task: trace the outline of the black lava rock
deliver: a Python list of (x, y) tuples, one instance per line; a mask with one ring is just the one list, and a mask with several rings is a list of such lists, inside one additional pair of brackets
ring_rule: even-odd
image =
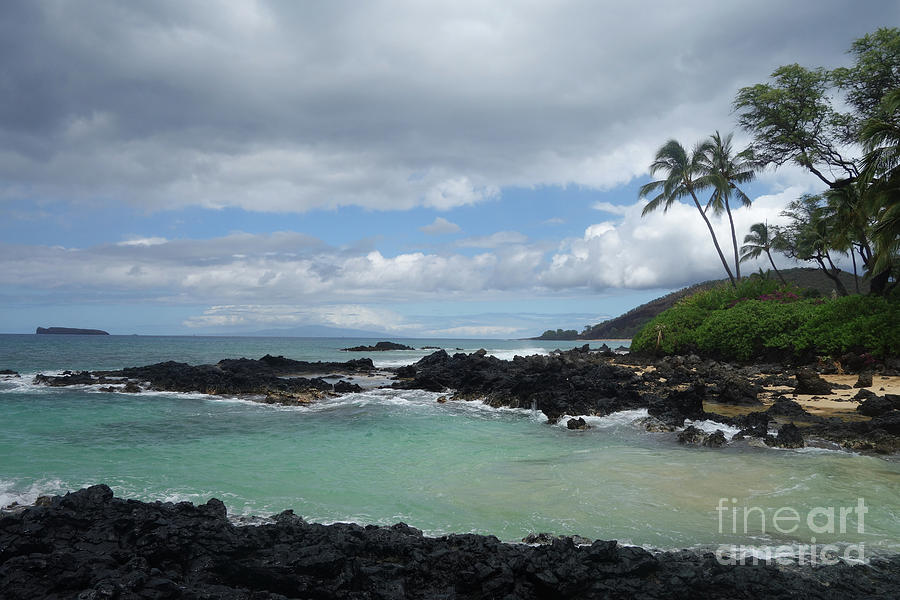
[(773, 438), (770, 436), (766, 439), (766, 443), (771, 446), (785, 448), (801, 448), (806, 445), (802, 434), (799, 429), (792, 422), (784, 425), (778, 430), (777, 437)]
[(763, 404), (758, 399), (758, 394), (763, 391), (762, 387), (744, 378), (732, 375), (727, 375), (717, 384), (718, 392), (717, 401), (724, 404), (747, 405), (758, 405)]
[(872, 417), (876, 417), (900, 407), (900, 403), (896, 403), (887, 397), (878, 396), (874, 396), (865, 400), (857, 406), (857, 411), (864, 415)]
[(816, 373), (810, 369), (799, 369), (795, 375), (797, 382), (795, 390), (795, 394), (804, 394), (808, 395), (823, 394), (828, 394), (832, 393), (832, 385), (822, 378)]
[(586, 430), (590, 428), (582, 416), (578, 418), (572, 418), (568, 419), (566, 425), (568, 429), (573, 430)]
[(856, 382), (853, 387), (856, 388), (862, 388), (871, 387), (873, 384), (873, 376), (872, 372), (863, 372), (860, 373)]
[(900, 578), (900, 557), (877, 559), (863, 565), (797, 566), (785, 569), (769, 563), (728, 564), (709, 553), (679, 552), (653, 553), (638, 547), (621, 547), (614, 541), (599, 540), (579, 546), (573, 538), (551, 538), (541, 545), (505, 544), (494, 537), (468, 534), (431, 538), (402, 523), (389, 527), (311, 524), (290, 512), (280, 514), (268, 525), (237, 527), (228, 522), (224, 504), (214, 499), (203, 505), (140, 502), (115, 498), (107, 486), (94, 486), (19, 512), (0, 515), (0, 597), (9, 600), (41, 598), (163, 598), (282, 599), (286, 598), (349, 599), (513, 598), (525, 600), (541, 598), (681, 599), (704, 598), (895, 598)]
[(373, 346), (358, 346), (342, 349), (342, 351), (357, 352), (383, 351), (402, 350), (415, 350), (415, 348), (402, 344), (386, 341), (379, 341)]
[(766, 413), (771, 416), (807, 417), (813, 417), (800, 404), (793, 400), (783, 397), (777, 397), (773, 405), (768, 408)]

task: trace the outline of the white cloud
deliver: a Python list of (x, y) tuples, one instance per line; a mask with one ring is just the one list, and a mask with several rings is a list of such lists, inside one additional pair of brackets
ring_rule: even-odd
[(628, 211), (629, 207), (626, 205), (617, 205), (604, 201), (600, 201), (593, 204), (592, 207), (597, 210), (613, 214), (624, 216)]
[[(604, 222), (588, 226), (582, 238), (566, 240), (552, 257), (550, 267), (541, 274), (541, 283), (556, 290), (584, 286), (595, 289), (620, 288), (678, 287), (702, 280), (725, 278), (726, 274), (712, 242), (709, 232), (694, 206), (677, 202), (666, 212), (658, 211), (641, 217), (645, 201), (639, 201), (623, 210), (621, 223)], [(741, 207), (733, 211), (738, 246), (752, 223), (766, 221), (773, 225), (785, 222), (780, 213), (786, 204), (808, 190), (804, 187), (790, 187), (780, 193), (758, 197), (750, 209)], [(730, 231), (726, 220), (720, 216), (710, 216), (720, 247), (733, 270), (733, 250)], [(763, 263), (749, 263), (741, 266), (744, 272), (753, 271)], [(778, 258), (782, 265), (788, 264), (785, 258)]]
[(464, 176), (441, 181), (429, 188), (425, 194), (424, 205), (441, 210), (446, 210), (456, 207), (476, 203), (486, 199), (499, 197), (499, 188), (495, 185), (474, 185), (468, 177)]
[(153, 246), (167, 243), (168, 239), (161, 237), (148, 237), (146, 238), (136, 238), (123, 241), (118, 243), (119, 246)]
[(507, 336), (519, 333), (523, 330), (519, 327), (509, 326), (471, 325), (473, 326), (462, 326), (428, 330), (427, 334), (436, 337), (447, 337), (451, 338), (458, 337), (489, 338)]
[[(125, 302), (208, 305), (216, 308), (191, 320), (194, 326), (274, 322), (299, 323), (308, 318), (337, 326), (364, 328), (375, 324), (394, 332), (416, 325), (376, 309), (378, 305), (433, 301), (448, 302), (490, 297), (505, 298), (549, 296), (619, 288), (634, 289), (678, 287), (702, 280), (723, 278), (724, 273), (705, 226), (693, 205), (677, 203), (666, 213), (659, 211), (642, 218), (643, 200), (628, 206), (620, 220), (599, 222), (586, 227), (581, 237), (565, 239), (553, 249), (544, 242), (531, 242), (522, 232), (504, 231), (459, 242), (461, 247), (482, 249), (474, 253), (401, 252), (396, 254), (331, 247), (312, 237), (287, 231), (263, 235), (238, 232), (207, 240), (138, 238), (115, 244), (80, 248), (0, 244), (0, 289), (15, 290), (17, 302), (40, 304), (49, 292), (75, 303), (107, 302), (111, 296)], [(757, 198), (752, 207), (733, 210), (739, 244), (753, 222), (766, 221), (773, 225), (785, 222), (779, 214), (786, 204), (811, 188), (800, 185)], [(726, 259), (732, 259), (730, 231), (725, 220), (714, 216), (712, 220)], [(743, 266), (745, 273), (767, 266), (763, 260)], [(452, 327), (467, 327), (470, 323), (456, 323)], [(778, 257), (780, 267), (789, 262)]]
[(352, 304), (333, 304), (313, 307), (290, 305), (271, 305), (246, 304), (242, 305), (218, 305), (212, 306), (199, 315), (191, 317), (182, 324), (193, 329), (232, 327), (252, 328), (257, 327), (283, 327), (303, 325), (326, 325), (340, 328), (363, 329), (373, 329), (398, 333), (421, 329), (420, 325), (408, 323), (397, 313), (388, 309)]
[(455, 223), (449, 221), (442, 217), (437, 217), (431, 224), (418, 228), (423, 232), (430, 235), (442, 235), (460, 232), (461, 228)]
[(456, 245), (460, 247), (485, 248), (495, 248), (518, 244), (522, 244), (526, 242), (528, 238), (524, 234), (514, 231), (502, 231), (486, 236), (476, 236), (463, 239), (456, 242)]

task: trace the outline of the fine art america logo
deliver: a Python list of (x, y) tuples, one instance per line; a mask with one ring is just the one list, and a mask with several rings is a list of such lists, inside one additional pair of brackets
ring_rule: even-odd
[(856, 562), (864, 561), (864, 543), (837, 546), (833, 544), (817, 544), (815, 535), (845, 534), (854, 530), (859, 534), (865, 534), (865, 516), (869, 509), (862, 498), (858, 498), (855, 506), (815, 507), (803, 513), (792, 507), (784, 506), (769, 512), (758, 506), (738, 506), (737, 498), (720, 498), (717, 506), (719, 534), (776, 534), (793, 535), (804, 526), (810, 531), (810, 543), (778, 546), (720, 545), (714, 555), (721, 564), (744, 564), (750, 562), (757, 564), (760, 560), (774, 561), (778, 564), (791, 564), (832, 565), (841, 561)]

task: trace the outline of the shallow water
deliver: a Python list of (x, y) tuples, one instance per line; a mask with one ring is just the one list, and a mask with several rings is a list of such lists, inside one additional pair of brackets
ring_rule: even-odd
[[(476, 402), (435, 403), (439, 394), (417, 391), (367, 390), (304, 408), (275, 407), (242, 400), (173, 393), (113, 394), (90, 388), (54, 389), (30, 384), (32, 373), (67, 368), (111, 368), (170, 359), (196, 363), (232, 356), (258, 357), (268, 352), (306, 360), (345, 360), (352, 356), (335, 350), (359, 340), (291, 340), (267, 338), (55, 338), (45, 342), (42, 336), (0, 336), (0, 368), (18, 369), (25, 377), (0, 381), (0, 505), (31, 501), (41, 493), (58, 493), (103, 481), (119, 495), (148, 500), (223, 500), (232, 514), (270, 515), (290, 507), (309, 520), (390, 524), (401, 520), (432, 534), (476, 531), (515, 541), (536, 530), (611, 539), (660, 549), (725, 544), (768, 546), (788, 544), (864, 543), (867, 554), (900, 551), (900, 461), (817, 449), (775, 450), (735, 444), (720, 450), (685, 448), (674, 442), (674, 434), (650, 434), (632, 424), (642, 410), (589, 419), (594, 428), (581, 433), (546, 424), (541, 414), (523, 410), (495, 410)], [(512, 356), (535, 342), (428, 340), (410, 344), (472, 349), (483, 347)], [(373, 357), (377, 362), (414, 361), (428, 350)], [(799, 516), (797, 531), (781, 533), (789, 529), (791, 509)], [(862, 498), (866, 511), (861, 524), (855, 509)], [(829, 508), (835, 512), (833, 527), (828, 526)], [(743, 509), (750, 510), (745, 527)]]

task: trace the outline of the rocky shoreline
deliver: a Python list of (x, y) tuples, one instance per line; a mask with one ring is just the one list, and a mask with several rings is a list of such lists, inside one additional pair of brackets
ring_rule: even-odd
[[(680, 356), (652, 359), (592, 351), (586, 346), (579, 349), (502, 361), (482, 351), (471, 354), (436, 352), (409, 366), (397, 369), (395, 388), (447, 392), (453, 400), (483, 400), (490, 405), (541, 410), (552, 423), (564, 416), (593, 415), (602, 416), (624, 410), (647, 409), (649, 416), (642, 424), (650, 431), (675, 431), (684, 427), (686, 422), (708, 420), (740, 429), (731, 441), (753, 443), (753, 439), (767, 446), (789, 448), (805, 447), (807, 438), (832, 443), (851, 450), (890, 454), (900, 451), (900, 394), (872, 392), (872, 372), (862, 371), (863, 385), (852, 400), (857, 410), (845, 410), (839, 415), (823, 416), (812, 413), (793, 399), (831, 393), (833, 386), (808, 367), (786, 369), (779, 365), (736, 365)], [(721, 430), (708, 435), (694, 428), (678, 434), (680, 443), (720, 448), (728, 441)], [(567, 423), (571, 429), (584, 429), (585, 422)]]
[[(224, 359), (213, 365), (192, 365), (171, 361), (138, 367), (130, 367), (119, 370), (66, 372), (59, 376), (37, 375), (33, 382), (54, 387), (77, 385), (104, 385), (103, 391), (113, 392), (138, 393), (145, 389), (156, 391), (196, 392), (213, 395), (237, 395), (261, 402), (289, 405), (308, 404), (327, 395), (362, 391), (361, 386), (342, 380), (341, 376), (370, 375), (375, 369), (371, 359), (364, 358), (343, 362), (305, 362), (267, 354), (259, 359)], [(333, 374), (326, 377), (301, 377), (302, 374)], [(340, 379), (335, 384), (325, 379)]]
[[(733, 564), (709, 551), (654, 552), (609, 541), (538, 535), (524, 539), (538, 544), (507, 544), (494, 537), (468, 534), (431, 538), (401, 523), (390, 527), (311, 524), (289, 511), (250, 526), (237, 526), (227, 518), (225, 505), (214, 499), (201, 506), (116, 499), (108, 487), (100, 485), (0, 513), (0, 598), (633, 598), (809, 598), (894, 598), (900, 581), (900, 555), (876, 558), (866, 565), (817, 565), (768, 562)], [(835, 383), (834, 365), (786, 369), (779, 365), (732, 365), (690, 357), (645, 358), (594, 351), (585, 348), (502, 361), (484, 352), (449, 354), (441, 349), (408, 366), (393, 369), (392, 388), (441, 392), (438, 402), (480, 400), (492, 406), (541, 410), (551, 423), (566, 419), (570, 430), (591, 427), (580, 415), (605, 415), (623, 410), (646, 409), (648, 416), (639, 421), (648, 431), (669, 433), (675, 441), (707, 450), (738, 444), (794, 448), (830, 441), (847, 448), (884, 454), (900, 451), (900, 398), (884, 387), (897, 374), (884, 364)], [(112, 371), (75, 372), (36, 376), (34, 382), (48, 386), (99, 385), (112, 392), (159, 390), (247, 396), (262, 402), (303, 405), (328, 395), (362, 391), (359, 385), (343, 380), (371, 376), (376, 369), (368, 358), (339, 363), (312, 363), (267, 355), (259, 359), (227, 359), (210, 366), (167, 362)], [(817, 399), (837, 390), (842, 396), (832, 400), (844, 408), (837, 417), (814, 409)], [(708, 419), (741, 431), (733, 436), (694, 425)]]
[[(482, 350), (469, 354), (438, 350), (411, 365), (392, 369), (394, 389), (416, 389), (446, 393), (438, 400), (481, 400), (492, 406), (540, 410), (552, 424), (565, 416), (603, 416), (623, 410), (646, 409), (649, 416), (640, 423), (651, 432), (676, 432), (679, 443), (714, 448), (734, 442), (794, 449), (811, 442), (884, 455), (900, 452), (900, 388), (894, 394), (873, 382), (873, 366), (864, 360), (846, 359), (847, 369), (860, 371), (854, 385), (827, 382), (819, 374), (844, 368), (831, 362), (814, 368), (776, 365), (736, 365), (690, 356), (651, 358), (591, 350), (587, 345), (569, 351), (500, 360)], [(33, 382), (49, 386), (98, 385), (107, 392), (139, 393), (143, 390), (170, 391), (240, 396), (259, 402), (301, 406), (332, 395), (363, 391), (354, 378), (375, 376), (374, 362), (367, 357), (343, 362), (307, 362), (266, 355), (259, 359), (224, 359), (213, 365), (190, 365), (172, 361), (112, 371), (66, 372), (59, 376), (37, 375)], [(739, 430), (729, 440), (722, 431), (704, 432), (690, 424), (699, 421), (711, 421)], [(880, 382), (897, 373), (889, 366), (876, 365)], [(817, 402), (843, 402), (842, 410), (821, 411)], [(827, 396), (840, 388), (853, 390), (854, 395), (828, 400)], [(588, 429), (583, 419), (567, 422), (570, 429)]]
[(749, 598), (894, 598), (900, 582), (900, 556), (876, 559), (865, 565), (781, 565), (772, 562), (729, 564), (712, 553), (684, 551), (655, 553), (602, 540), (578, 546), (572, 538), (555, 538), (542, 545), (507, 544), (494, 537), (469, 534), (431, 538), (402, 523), (387, 527), (346, 524), (323, 525), (308, 523), (291, 511), (282, 512), (263, 525), (237, 527), (227, 519), (225, 504), (214, 498), (199, 507), (188, 503), (150, 503), (116, 498), (106, 485), (98, 485), (62, 496), (40, 498), (34, 506), (0, 514), (0, 597), (11, 600), (41, 598), (188, 598), (255, 599), (312, 598), (324, 599), (425, 598)]

